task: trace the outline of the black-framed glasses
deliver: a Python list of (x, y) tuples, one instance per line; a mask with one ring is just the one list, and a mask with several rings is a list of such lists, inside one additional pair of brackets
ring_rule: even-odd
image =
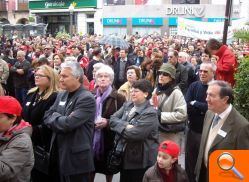
[(171, 75), (165, 72), (158, 72), (158, 75), (169, 76)]

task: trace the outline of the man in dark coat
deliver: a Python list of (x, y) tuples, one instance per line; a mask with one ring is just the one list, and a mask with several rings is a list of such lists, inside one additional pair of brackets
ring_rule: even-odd
[[(60, 86), (64, 91), (58, 94), (56, 101), (50, 109), (45, 113), (44, 122), (53, 131), (52, 144), (52, 160), (54, 164), (51, 170), (55, 170), (53, 181), (68, 182), (89, 182), (89, 172), (94, 171), (93, 155), (92, 146), (95, 109), (95, 100), (92, 94), (84, 89), (82, 86), (83, 76), (83, 71), (79, 64), (80, 63), (68, 61), (62, 64), (62, 69), (60, 75)], [(59, 168), (56, 172), (57, 165)]]
[(114, 85), (116, 89), (120, 89), (118, 88), (125, 83), (127, 81), (126, 76), (126, 70), (128, 66), (129, 68), (129, 66), (134, 64), (132, 60), (128, 59), (127, 55), (127, 51), (123, 49), (121, 49), (120, 52), (120, 56), (117, 60), (117, 61), (114, 65), (114, 74), (115, 72), (114, 81)]

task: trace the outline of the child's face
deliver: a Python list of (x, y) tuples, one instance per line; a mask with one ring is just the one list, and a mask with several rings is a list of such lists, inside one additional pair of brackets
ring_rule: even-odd
[(172, 156), (170, 156), (170, 155), (163, 152), (159, 151), (157, 157), (157, 161), (159, 168), (162, 168), (167, 169), (171, 168), (172, 164), (178, 159), (176, 158), (172, 158)]

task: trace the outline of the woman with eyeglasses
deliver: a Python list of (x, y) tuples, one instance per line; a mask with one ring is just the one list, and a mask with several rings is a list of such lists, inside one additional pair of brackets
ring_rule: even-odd
[(174, 66), (168, 63), (161, 65), (158, 74), (158, 84), (153, 93), (152, 101), (154, 106), (158, 109), (159, 125), (159, 141), (161, 142), (165, 140), (171, 140), (176, 142), (181, 147), (181, 136), (185, 128), (185, 123), (187, 119), (187, 105), (183, 95), (179, 87), (176, 85), (175, 80), (176, 74), (176, 70)]
[[(148, 80), (142, 79), (133, 82), (131, 90), (131, 101), (124, 103), (123, 107), (111, 116), (109, 123), (110, 127), (116, 134), (116, 141), (121, 134), (122, 138), (122, 142), (118, 144), (122, 149), (123, 153), (122, 158), (123, 163), (122, 164), (120, 174), (120, 182), (141, 182), (143, 178), (145, 171), (151, 166), (155, 163), (156, 159), (158, 143), (158, 123), (157, 112), (149, 102), (153, 89), (151, 84)], [(119, 145), (124, 144), (121, 146)]]
[[(58, 82), (58, 76), (56, 72), (50, 67), (46, 65), (38, 67), (34, 75), (35, 79), (35, 87), (29, 90), (25, 102), (24, 102), (22, 115), (25, 121), (29, 122), (32, 126), (33, 130), (32, 136), (32, 140), (33, 146), (39, 146), (45, 148), (46, 152), (50, 150), (50, 146), (51, 136), (52, 132), (43, 124), (43, 117), (45, 113), (55, 101), (59, 89)], [(44, 174), (40, 171), (37, 170), (35, 166), (31, 173), (31, 177), (33, 182), (45, 181), (49, 181), (48, 175)]]

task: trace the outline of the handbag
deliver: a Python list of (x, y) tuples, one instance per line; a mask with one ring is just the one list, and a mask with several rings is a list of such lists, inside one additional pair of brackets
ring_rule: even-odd
[(40, 133), (42, 144), (42, 146), (38, 145), (34, 145), (33, 148), (35, 161), (34, 164), (34, 168), (40, 172), (41, 172), (48, 175), (49, 173), (50, 159), (51, 145), (49, 151), (47, 151), (45, 145), (43, 136), (41, 131), (42, 127), (43, 126), (37, 126), (38, 130)]
[(110, 151), (107, 157), (107, 169), (108, 173), (115, 174), (119, 172), (120, 172), (122, 166), (123, 158), (123, 151), (124, 153), (125, 144), (123, 140), (121, 134), (116, 141), (115, 141), (113, 149)]

